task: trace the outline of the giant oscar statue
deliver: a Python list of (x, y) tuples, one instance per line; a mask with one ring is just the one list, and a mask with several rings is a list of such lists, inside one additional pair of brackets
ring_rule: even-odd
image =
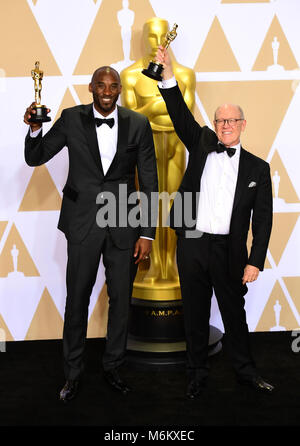
[[(145, 355), (153, 362), (159, 362), (181, 361), (182, 353), (185, 350), (181, 295), (175, 255), (176, 247), (176, 235), (174, 231), (164, 225), (164, 220), (168, 213), (171, 203), (167, 200), (160, 200), (159, 218), (156, 237), (153, 246), (149, 261), (140, 266), (134, 283), (132, 299), (128, 346), (129, 350), (150, 353)], [(122, 92), (122, 104), (129, 108), (147, 116), (152, 127), (157, 161), (160, 197), (163, 191), (174, 198), (175, 194), (179, 187), (186, 167), (186, 152), (185, 148), (175, 132), (164, 102), (157, 87), (157, 82), (143, 74), (155, 59), (158, 46), (164, 44), (166, 35), (169, 31), (169, 26), (166, 20), (155, 17), (148, 20), (143, 26), (143, 36), (145, 51), (145, 56), (121, 72)], [(193, 110), (195, 99), (195, 87), (196, 83), (194, 71), (189, 68), (182, 66), (173, 59), (173, 70), (188, 107)]]

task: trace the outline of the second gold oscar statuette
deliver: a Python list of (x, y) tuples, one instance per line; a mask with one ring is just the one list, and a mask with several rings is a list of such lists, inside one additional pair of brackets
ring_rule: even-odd
[[(146, 76), (150, 78), (159, 81), (163, 80), (162, 79), (163, 65), (153, 61), (152, 60), (149, 64), (147, 69), (142, 70), (142, 73)], [(167, 33), (165, 37), (165, 41), (163, 42), (162, 46), (167, 49), (172, 41), (176, 38), (177, 34), (176, 29), (177, 31), (178, 25), (175, 23), (172, 30)]]
[(51, 119), (47, 114), (47, 109), (48, 108), (43, 105), (41, 105), (41, 93), (42, 87), (43, 71), (39, 68), (40, 62), (38, 61), (36, 62), (35, 63), (35, 67), (31, 72), (32, 79), (34, 80), (35, 99), (35, 103), (36, 105), (32, 108), (37, 112), (34, 114), (32, 114), (31, 119), (30, 117), (29, 122), (39, 123), (43, 122), (47, 122), (51, 121)]

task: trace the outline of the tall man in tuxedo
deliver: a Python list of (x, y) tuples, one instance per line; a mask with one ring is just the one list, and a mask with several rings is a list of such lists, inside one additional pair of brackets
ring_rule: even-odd
[[(64, 232), (68, 242), (67, 289), (63, 337), (64, 367), (66, 383), (59, 395), (61, 400), (68, 401), (76, 395), (80, 378), (84, 369), (83, 356), (87, 325), (89, 298), (95, 282), (101, 254), (103, 257), (109, 301), (109, 307), (106, 348), (102, 359), (105, 379), (116, 389), (126, 394), (130, 389), (120, 375), (118, 369), (123, 362), (126, 348), (128, 314), (133, 281), (136, 273), (138, 263), (150, 255), (152, 241), (155, 236), (155, 228), (151, 226), (150, 206), (142, 210), (149, 214), (143, 218), (143, 225), (133, 228), (127, 218), (134, 205), (128, 205), (128, 196), (135, 192), (135, 173), (137, 167), (140, 191), (150, 200), (151, 193), (158, 191), (156, 160), (151, 128), (147, 118), (140, 114), (116, 105), (122, 87), (118, 73), (112, 67), (101, 67), (93, 74), (89, 89), (93, 96), (93, 104), (81, 105), (63, 110), (61, 116), (43, 137), (40, 124), (29, 122), (33, 109), (34, 103), (25, 111), (24, 122), (32, 127), (25, 138), (25, 159), (28, 165), (35, 166), (45, 163), (66, 146), (69, 154), (69, 171), (67, 180), (63, 190), (63, 198), (58, 228)], [(105, 213), (100, 213), (108, 203), (105, 199), (112, 195), (115, 199), (114, 218), (105, 220)], [(119, 211), (127, 216), (126, 224), (119, 220)]]
[[(197, 123), (185, 103), (173, 74), (171, 61), (167, 51), (161, 47), (158, 51), (157, 60), (164, 65), (163, 80), (159, 86), (175, 129), (178, 135), (189, 151), (189, 162), (179, 190), (181, 200), (175, 200), (171, 212), (171, 226), (177, 231), (177, 259), (183, 302), (187, 349), (188, 384), (187, 393), (188, 398), (196, 398), (202, 393), (208, 373), (207, 361), (208, 357), (209, 323), (211, 299), (214, 290), (224, 325), (229, 350), (238, 381), (261, 391), (271, 392), (274, 388), (259, 376), (249, 348), (249, 335), (244, 306), (244, 296), (247, 291), (247, 282), (252, 282), (257, 279), (259, 272), (263, 270), (272, 224), (272, 190), (269, 165), (264, 161), (243, 149), (240, 142), (240, 134), (245, 130), (246, 124), (241, 107), (225, 103), (216, 110), (214, 122), (215, 132), (206, 126), (202, 127)], [(251, 215), (253, 240), (249, 257), (246, 244)], [(183, 221), (178, 223), (178, 216), (183, 214)], [(192, 197), (190, 207), (187, 203), (187, 199)]]

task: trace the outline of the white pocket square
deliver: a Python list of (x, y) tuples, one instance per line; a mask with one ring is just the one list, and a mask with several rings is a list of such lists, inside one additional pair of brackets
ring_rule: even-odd
[(252, 181), (253, 182), (250, 182), (248, 186), (249, 188), (254, 187), (256, 186), (256, 182)]

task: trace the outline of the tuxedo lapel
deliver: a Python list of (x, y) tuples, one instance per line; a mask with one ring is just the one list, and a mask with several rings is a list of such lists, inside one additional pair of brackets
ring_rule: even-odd
[(86, 138), (88, 142), (88, 146), (92, 156), (97, 166), (100, 170), (103, 176), (104, 174), (100, 154), (97, 137), (92, 104), (89, 104), (81, 114), (82, 122)]
[(250, 168), (247, 157), (247, 153), (242, 147), (241, 150), (239, 163), (238, 174), (236, 188), (233, 205), (233, 209), (235, 209), (240, 200), (245, 187), (247, 187), (248, 181), (250, 174)]
[(201, 179), (206, 161), (207, 160), (208, 152), (201, 152), (200, 155), (199, 161), (194, 163), (193, 167), (194, 173), (192, 177), (193, 179), (193, 190), (198, 191), (200, 191), (200, 187)]

